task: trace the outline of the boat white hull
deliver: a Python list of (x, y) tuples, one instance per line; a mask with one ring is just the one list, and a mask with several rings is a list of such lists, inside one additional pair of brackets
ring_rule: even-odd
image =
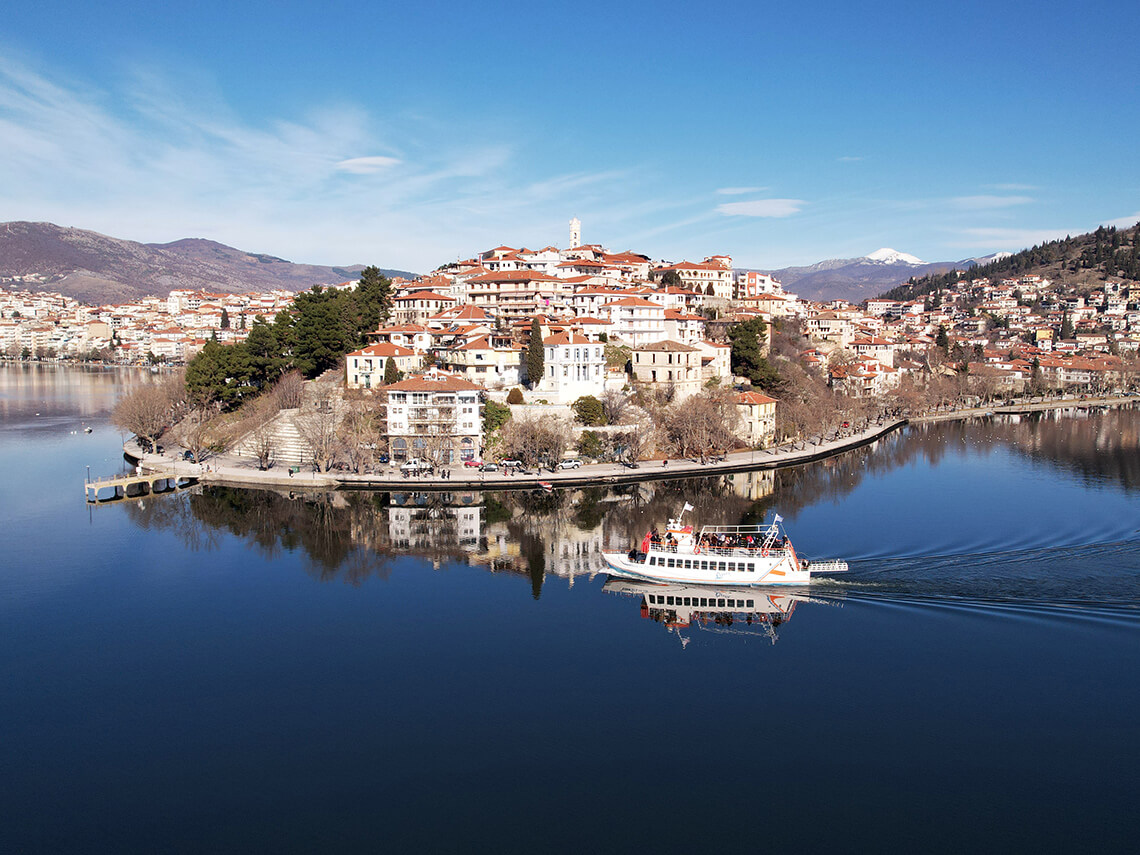
[[(798, 566), (791, 553), (765, 557), (758, 553), (750, 555), (725, 555), (713, 557), (696, 554), (668, 554), (651, 551), (644, 561), (633, 561), (626, 552), (602, 552), (603, 556), (613, 575), (638, 580), (669, 583), (742, 587), (781, 585), (804, 585), (811, 582), (812, 572)], [(648, 563), (650, 556), (672, 562), (674, 566)], [(726, 569), (729, 564), (738, 567), (742, 565), (748, 569)], [(709, 569), (701, 569), (702, 562)]]

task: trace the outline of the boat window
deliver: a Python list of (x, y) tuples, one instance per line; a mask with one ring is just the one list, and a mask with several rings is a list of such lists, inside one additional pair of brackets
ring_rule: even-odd
[(725, 562), (718, 562), (717, 564), (717, 568), (719, 572), (724, 572), (725, 568)]
[(729, 562), (728, 565), (728, 569), (731, 573), (732, 572), (736, 571), (736, 563), (734, 562)]
[(723, 598), (719, 598), (717, 602), (718, 607), (722, 607), (721, 608), (725, 607), (725, 599)]
[(667, 604), (669, 605), (673, 605), (674, 603), (674, 597), (672, 596), (667, 596)]
[(688, 606), (691, 605), (691, 598), (689, 597), (685, 597), (684, 600), (684, 605)]
[(747, 566), (747, 568), (748, 572), (755, 572), (756, 566), (754, 562), (750, 562)]
[(702, 606), (707, 606), (707, 598), (701, 597), (703, 598), (699, 598), (701, 607)]
[(748, 599), (746, 603), (746, 607), (750, 608), (754, 607), (754, 600), (752, 599)]

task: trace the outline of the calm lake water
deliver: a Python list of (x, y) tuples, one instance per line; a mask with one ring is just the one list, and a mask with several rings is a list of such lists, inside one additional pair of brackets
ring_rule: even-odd
[[(750, 476), (651, 483), (619, 490), (498, 493), (295, 495), (214, 488), (92, 508), (82, 498), (82, 477), (123, 469), (120, 435), (106, 421), (116, 395), (146, 374), (0, 365), (0, 671), (0, 850), (7, 852), (684, 851), (709, 845), (739, 851), (1132, 851), (1140, 825), (1140, 411), (978, 421), (908, 429), (866, 449), (804, 468)], [(642, 596), (607, 586), (598, 551), (623, 547), (691, 502), (697, 524), (746, 522), (778, 511), (802, 555), (848, 558), (852, 571), (803, 595), (688, 620), (643, 609)]]

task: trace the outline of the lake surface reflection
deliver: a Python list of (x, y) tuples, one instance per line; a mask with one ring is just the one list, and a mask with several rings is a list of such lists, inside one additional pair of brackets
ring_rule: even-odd
[[(355, 851), (388, 848), (457, 851), (681, 850), (715, 835), (749, 847), (753, 829), (794, 828), (785, 845), (801, 850), (1123, 850), (1138, 833), (1140, 667), (1140, 414), (1133, 410), (912, 427), (869, 448), (795, 470), (551, 493), (283, 493), (216, 488), (89, 508), (81, 496), (85, 466), (102, 475), (121, 467), (120, 439), (105, 417), (122, 384), (146, 377), (0, 366), (0, 514), (0, 664), (6, 676), (0, 715), (4, 851)], [(600, 550), (625, 548), (687, 502), (700, 525), (750, 522), (778, 510), (802, 554), (849, 559), (848, 575), (803, 591), (676, 590), (606, 580)]]

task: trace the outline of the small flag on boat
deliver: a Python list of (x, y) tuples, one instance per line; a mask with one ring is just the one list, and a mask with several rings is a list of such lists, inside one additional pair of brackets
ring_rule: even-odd
[(685, 512), (694, 510), (694, 507), (690, 504), (686, 502), (684, 504), (682, 513)]
[(779, 523), (783, 521), (783, 517), (781, 515), (777, 514), (776, 514), (774, 519), (774, 523)]

